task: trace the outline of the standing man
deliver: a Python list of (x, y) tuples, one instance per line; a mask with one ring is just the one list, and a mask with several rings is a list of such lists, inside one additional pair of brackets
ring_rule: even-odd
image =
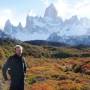
[(25, 61), (22, 55), (23, 49), (23, 47), (19, 45), (16, 45), (15, 48), (15, 54), (9, 57), (5, 64), (3, 65), (3, 69), (2, 70), (3, 76), (6, 81), (10, 81), (10, 89), (8, 90), (24, 90), (24, 75), (26, 72), (26, 66)]

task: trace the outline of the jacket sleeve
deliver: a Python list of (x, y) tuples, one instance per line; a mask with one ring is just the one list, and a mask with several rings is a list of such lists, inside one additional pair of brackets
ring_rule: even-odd
[(5, 80), (8, 80), (7, 76), (7, 72), (10, 67), (11, 59), (10, 57), (4, 64), (2, 69), (2, 73)]
[(27, 66), (25, 60), (25, 58), (23, 58), (23, 63), (24, 73), (26, 73)]

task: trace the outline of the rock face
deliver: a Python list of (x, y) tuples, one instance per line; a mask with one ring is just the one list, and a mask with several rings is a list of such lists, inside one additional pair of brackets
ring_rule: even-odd
[(11, 38), (10, 36), (6, 34), (1, 30), (0, 31), (0, 39)]
[(44, 17), (56, 18), (57, 16), (57, 11), (54, 5), (52, 3), (50, 6), (46, 8), (45, 12)]
[(90, 44), (90, 35), (88, 36), (89, 35), (76, 36), (62, 36), (51, 34), (49, 38), (46, 40), (50, 41), (59, 42), (65, 43), (71, 45), (84, 45), (87, 46), (85, 45), (89, 46)]

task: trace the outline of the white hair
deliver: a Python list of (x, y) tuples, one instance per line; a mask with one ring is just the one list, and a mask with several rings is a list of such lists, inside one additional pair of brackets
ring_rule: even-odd
[(21, 48), (19, 49), (23, 50), (23, 47), (20, 45), (16, 45), (15, 48), (16, 49), (17, 48)]

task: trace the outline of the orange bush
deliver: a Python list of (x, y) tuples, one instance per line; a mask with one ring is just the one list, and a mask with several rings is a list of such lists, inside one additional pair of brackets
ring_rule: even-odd
[(33, 84), (31, 88), (31, 90), (55, 90), (53, 87), (45, 83), (35, 83), (37, 84)]

